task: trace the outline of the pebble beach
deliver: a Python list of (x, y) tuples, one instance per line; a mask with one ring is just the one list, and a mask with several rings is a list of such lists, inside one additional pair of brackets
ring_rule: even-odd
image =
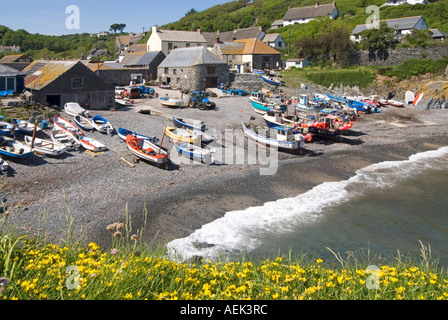
[[(168, 138), (163, 138), (163, 146), (171, 151), (173, 162), (166, 171), (144, 161), (136, 161), (116, 132), (111, 135), (88, 131), (86, 135), (95, 138), (108, 146), (105, 152), (93, 155), (82, 149), (67, 152), (55, 158), (36, 155), (26, 160), (8, 160), (10, 167), (8, 173), (0, 177), (3, 185), (2, 192), (7, 201), (8, 208), (7, 227), (23, 230), (44, 230), (55, 240), (64, 239), (70, 219), (72, 231), (83, 242), (94, 242), (106, 246), (110, 243), (111, 235), (106, 229), (107, 225), (131, 219), (132, 234), (144, 228), (142, 240), (150, 244), (163, 245), (175, 239), (185, 237), (204, 225), (221, 217), (227, 212), (261, 205), (266, 202), (299, 195), (324, 182), (345, 180), (354, 175), (357, 170), (382, 161), (403, 160), (416, 153), (440, 148), (448, 145), (448, 113), (443, 110), (418, 110), (411, 105), (404, 108), (384, 107), (380, 114), (362, 114), (341, 141), (325, 138), (316, 138), (305, 146), (302, 155), (279, 151), (277, 171), (272, 175), (260, 175), (262, 164), (235, 160), (210, 165), (178, 160)], [(203, 110), (188, 108), (164, 108), (156, 98), (136, 100), (132, 106), (108, 111), (90, 111), (91, 115), (98, 114), (109, 120), (116, 130), (120, 127), (162, 139), (164, 127), (173, 127), (172, 116), (203, 120), (210, 131), (222, 135), (229, 130), (244, 138), (241, 126), (242, 121), (264, 124), (264, 120), (250, 108), (249, 96), (225, 96), (209, 98), (217, 104), (217, 110)], [(180, 98), (180, 92), (156, 88), (159, 95)], [(231, 147), (218, 141), (215, 147), (224, 149)], [(38, 136), (49, 137), (49, 130), (44, 130)], [(61, 110), (60, 116), (73, 119)]]

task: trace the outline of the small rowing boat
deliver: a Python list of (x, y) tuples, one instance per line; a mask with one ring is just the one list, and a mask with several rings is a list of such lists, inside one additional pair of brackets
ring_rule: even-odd
[(159, 100), (162, 105), (162, 106), (169, 107), (180, 107), (184, 105), (183, 100), (179, 99), (170, 98), (166, 97), (163, 97), (159, 98)]
[(106, 149), (106, 146), (102, 143), (97, 140), (90, 137), (82, 136), (80, 136), (79, 139), (80, 144), (86, 149), (91, 151), (98, 152)]
[(0, 121), (0, 135), (11, 137), (13, 137), (16, 129), (11, 123), (3, 121)]
[(92, 120), (81, 115), (77, 115), (74, 117), (74, 121), (75, 123), (80, 129), (88, 131), (96, 129), (95, 128), (92, 121)]
[(176, 127), (180, 128), (184, 128), (197, 131), (204, 131), (206, 130), (206, 126), (204, 122), (200, 120), (194, 120), (176, 117), (173, 117), (173, 123)]
[(181, 154), (191, 159), (203, 162), (207, 164), (213, 164), (214, 162), (213, 156), (212, 154), (212, 150), (206, 148), (202, 148), (198, 146), (189, 143), (181, 142), (176, 141), (175, 143), (174, 141), (174, 148)]
[(3, 136), (0, 136), (0, 154), (8, 157), (15, 158), (26, 158), (32, 156), (35, 152), (29, 147), (23, 143), (17, 140), (7, 137)]
[(192, 144), (199, 144), (201, 141), (200, 137), (194, 133), (190, 131), (188, 131), (184, 129), (172, 127), (166, 127), (165, 130), (166, 135), (170, 138), (175, 141), (191, 143)]
[(73, 102), (69, 102), (64, 105), (64, 111), (68, 114), (72, 116), (81, 115), (85, 115), (89, 113), (77, 103)]
[(78, 149), (81, 145), (78, 139), (73, 135), (62, 129), (54, 128), (53, 129), (50, 133), (51, 140), (62, 145), (66, 147), (67, 151), (68, 150)]
[(83, 136), (84, 134), (82, 131), (69, 121), (59, 116), (55, 115), (53, 118), (53, 122), (56, 128), (59, 129), (63, 130), (69, 134), (76, 136)]
[(31, 121), (16, 119), (12, 119), (11, 122), (11, 124), (15, 126), (17, 130), (27, 135), (32, 135), (35, 129), (36, 129), (36, 132), (41, 130), (40, 128), (36, 126), (37, 125), (30, 122)]
[(118, 134), (121, 139), (126, 140), (127, 136), (130, 135), (139, 138), (143, 140), (147, 140), (153, 143), (158, 143), (159, 139), (154, 136), (153, 137), (149, 137), (141, 134), (139, 134), (130, 130), (126, 129), (120, 127), (118, 130)]
[(149, 161), (153, 163), (161, 165), (167, 161), (169, 157), (167, 152), (160, 147), (146, 140), (141, 139), (133, 136), (129, 134), (126, 138), (126, 143), (129, 149), (133, 154), (139, 158)]
[(44, 154), (50, 156), (57, 156), (63, 153), (67, 150), (66, 146), (62, 145), (51, 140), (49, 140), (38, 138), (33, 139), (31, 136), (25, 136), (24, 138), (25, 144), (37, 153)]
[(114, 129), (111, 123), (106, 119), (105, 118), (98, 115), (95, 115), (92, 119), (92, 123), (95, 129), (103, 133), (112, 134), (114, 130)]

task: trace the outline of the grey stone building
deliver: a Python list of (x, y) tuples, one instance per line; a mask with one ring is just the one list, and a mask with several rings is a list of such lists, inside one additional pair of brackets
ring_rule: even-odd
[(95, 110), (103, 110), (113, 107), (115, 103), (115, 91), (113, 86), (100, 79), (95, 73), (80, 61), (50, 61), (40, 60), (34, 62), (22, 71), (28, 75), (25, 79), (25, 87), (34, 97), (35, 101), (39, 102), (45, 105), (56, 105), (62, 107), (68, 102), (77, 102), (82, 106), (88, 109)]
[(202, 91), (208, 88), (217, 87), (220, 83), (229, 83), (229, 65), (217, 57), (208, 50), (201, 46), (199, 47), (182, 48), (176, 49), (171, 52), (158, 67), (158, 78), (161, 83), (168, 84), (192, 91), (198, 90)]

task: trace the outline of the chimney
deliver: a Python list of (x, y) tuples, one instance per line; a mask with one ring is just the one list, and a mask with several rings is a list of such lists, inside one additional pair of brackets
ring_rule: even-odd
[(202, 34), (202, 30), (200, 29), (198, 29), (197, 32), (201, 34)]
[(158, 28), (157, 25), (154, 25), (152, 28), (152, 33), (154, 33), (158, 32)]
[(318, 7), (319, 5), (319, 1), (316, 1), (315, 7)]
[(220, 31), (218, 30), (215, 37), (215, 44), (219, 44), (220, 40)]

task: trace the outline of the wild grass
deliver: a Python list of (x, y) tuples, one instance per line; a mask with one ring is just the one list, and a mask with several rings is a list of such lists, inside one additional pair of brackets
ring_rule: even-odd
[[(169, 258), (164, 247), (153, 247), (142, 241), (144, 226), (139, 230), (133, 231), (131, 218), (127, 214), (125, 222), (117, 222), (105, 226), (111, 236), (110, 247), (101, 248), (95, 243), (83, 245), (73, 239), (71, 230), (59, 243), (50, 242), (43, 229), (39, 232), (29, 229), (21, 234), (3, 233), (0, 239), (0, 300), (168, 300), (172, 299), (191, 300), (326, 300), (330, 299), (345, 300), (435, 300), (448, 298), (448, 276), (432, 257), (430, 247), (421, 243), (421, 253), (419, 261), (405, 258), (399, 254), (386, 265), (381, 260), (375, 261), (370, 256), (358, 257), (352, 253), (344, 256), (329, 249), (334, 255), (334, 260), (324, 261), (318, 257), (313, 257), (285, 255), (258, 261), (244, 257), (237, 261), (228, 262), (199, 260), (179, 262)], [(71, 224), (73, 220), (68, 212), (67, 223)]]

